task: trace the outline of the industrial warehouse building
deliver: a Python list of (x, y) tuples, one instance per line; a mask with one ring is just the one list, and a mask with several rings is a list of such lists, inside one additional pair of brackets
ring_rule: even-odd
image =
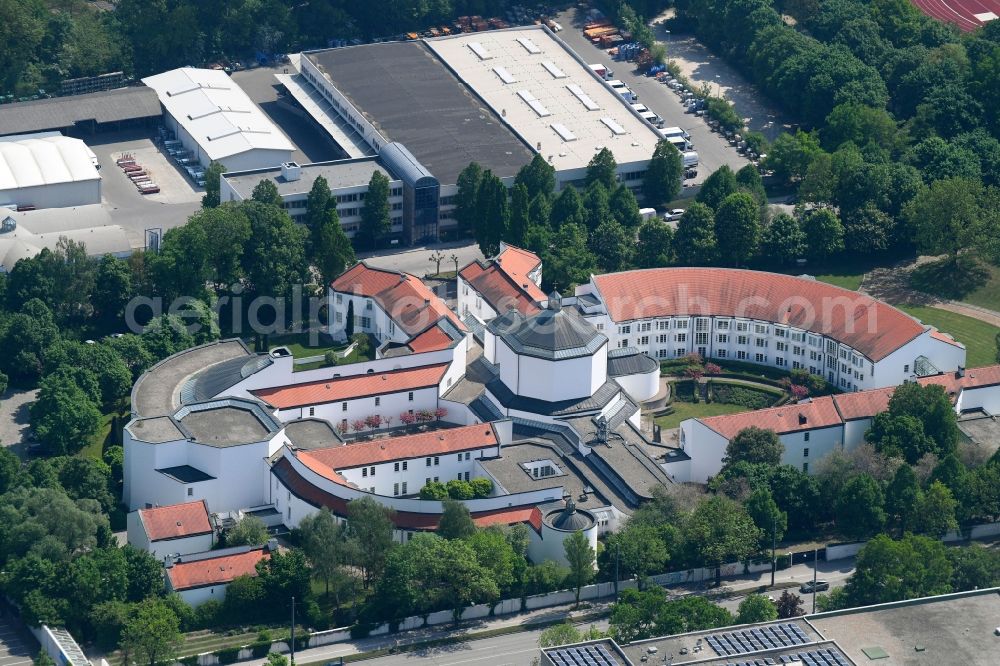
[(11, 207), (58, 208), (101, 203), (101, 177), (98, 171), (94, 154), (81, 140), (62, 136), (54, 133), (0, 137), (0, 205)]
[(185, 67), (145, 78), (142, 82), (155, 91), (163, 107), (165, 124), (205, 168), (213, 161), (222, 162), (228, 169), (241, 170), (265, 168), (291, 161), (294, 146), (233, 80), (223, 71)]
[[(524, 27), (416, 41), (371, 44), (306, 52), (290, 58), (297, 73), (276, 75), (294, 100), (350, 157), (352, 168), (342, 170), (332, 187), (362, 194), (368, 189), (364, 170), (356, 168), (359, 160), (367, 160), (396, 175), (401, 185), (399, 212), (401, 241), (410, 244), (434, 238), (454, 227), (454, 200), (459, 172), (473, 161), (510, 184), (517, 172), (539, 152), (556, 170), (557, 187), (582, 184), (589, 161), (604, 147), (615, 155), (620, 181), (641, 195), (642, 176), (660, 138), (655, 129), (589, 68), (585, 62), (543, 26)], [(301, 199), (300, 186), (283, 195), (286, 203)], [(223, 179), (232, 181), (262, 174), (230, 173)], [(333, 168), (330, 164), (302, 165), (303, 171)], [(281, 173), (274, 169), (270, 175), (281, 187)], [(247, 198), (234, 186), (231, 199)]]
[(73, 136), (86, 136), (133, 127), (151, 126), (161, 121), (162, 110), (155, 92), (143, 85), (112, 90), (62, 97), (34, 100), (3, 105), (0, 109), (0, 136), (50, 131), (57, 131)]

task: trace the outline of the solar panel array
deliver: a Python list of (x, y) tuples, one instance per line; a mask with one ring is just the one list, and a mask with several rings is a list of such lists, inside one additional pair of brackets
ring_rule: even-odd
[(728, 656), (793, 646), (814, 642), (794, 623), (782, 623), (774, 625), (743, 629), (725, 633), (709, 635), (706, 640), (718, 656)]
[(778, 658), (766, 658), (747, 661), (728, 663), (727, 666), (774, 666), (801, 661), (806, 666), (851, 666), (851, 662), (836, 649), (820, 649), (807, 652), (801, 652), (789, 655), (783, 655)]
[(555, 666), (620, 666), (620, 662), (601, 644), (588, 645), (563, 648), (547, 651), (546, 654)]

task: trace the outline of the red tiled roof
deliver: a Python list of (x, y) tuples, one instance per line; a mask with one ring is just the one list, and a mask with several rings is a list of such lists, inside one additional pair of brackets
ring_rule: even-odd
[(181, 538), (199, 535), (208, 534), (212, 532), (207, 504), (202, 500), (180, 504), (139, 510), (139, 516), (150, 541), (156, 541)]
[(886, 304), (862, 294), (817, 281), (778, 274), (746, 270), (714, 268), (659, 268), (598, 275), (593, 278), (612, 320), (619, 322), (640, 319), (682, 315), (731, 316), (782, 323), (826, 335), (851, 347), (874, 361), (880, 360), (921, 334), (926, 329), (910, 316)]
[(504, 243), (504, 249), (495, 257), (494, 261), (516, 284), (521, 285), (528, 295), (536, 301), (546, 301), (547, 295), (530, 279), (529, 274), (540, 266), (541, 260), (537, 255), (527, 250)]
[(256, 575), (256, 564), (270, 556), (262, 547), (248, 552), (174, 564), (167, 572), (171, 587), (175, 591), (228, 583), (242, 575)]
[(448, 348), (454, 341), (439, 326), (435, 325), (411, 339), (408, 344), (409, 348), (415, 353), (419, 353), (439, 350)]
[(978, 388), (1000, 384), (1000, 364), (975, 368), (967, 369), (961, 378), (954, 372), (920, 378), (918, 382), (925, 385), (930, 384), (935, 384), (943, 386), (948, 394), (957, 394), (960, 389), (969, 389)]
[[(299, 498), (317, 508), (328, 507), (336, 516), (347, 517), (347, 501), (330, 493), (318, 488), (300, 475), (285, 457), (275, 463), (272, 470), (285, 487)], [(440, 514), (396, 511), (392, 519), (395, 526), (402, 529), (421, 530), (430, 531), (435, 530), (440, 520)], [(472, 513), (473, 520), (489, 519), (492, 515), (514, 510), (508, 507), (503, 509)], [(512, 514), (504, 517), (511, 520), (511, 524), (519, 522), (520, 514)], [(533, 519), (529, 514), (528, 522)]]
[(846, 421), (873, 417), (877, 414), (887, 410), (889, 401), (896, 387), (887, 387), (885, 388), (875, 389), (842, 394), (832, 396), (836, 406), (842, 417)]
[(447, 362), (443, 363), (378, 373), (365, 374), (255, 390), (250, 392), (276, 408), (282, 409), (335, 402), (365, 397), (438, 386), (448, 366)]
[[(513, 307), (526, 316), (538, 313), (541, 309), (523, 287), (493, 262), (485, 266), (476, 261), (463, 268), (460, 275), (498, 313), (503, 314)], [(531, 284), (530, 279), (521, 284)]]
[(329, 475), (331, 471), (399, 460), (423, 457), (498, 446), (497, 437), (491, 425), (486, 423), (384, 439), (297, 452), (297, 456), (306, 466), (317, 473), (338, 482), (342, 481)]
[(339, 276), (330, 286), (335, 291), (372, 298), (407, 334), (412, 335), (424, 330), (427, 326), (443, 318), (447, 318), (461, 331), (467, 330), (457, 315), (449, 309), (445, 303), (415, 276), (409, 274), (370, 267), (361, 261)]
[(806, 402), (759, 410), (699, 419), (701, 422), (727, 439), (732, 439), (742, 430), (751, 426), (774, 431), (779, 434), (815, 429), (839, 425), (842, 421), (831, 397), (825, 396)]
[(520, 523), (530, 523), (534, 512), (538, 511), (537, 507), (532, 507), (505, 508), (491, 511), (477, 513), (473, 518), (474, 524), (478, 527), (486, 527), (497, 524), (502, 525), (510, 525)]
[(964, 344), (957, 341), (954, 338), (947, 334), (943, 333), (936, 329), (932, 329), (930, 332), (930, 337), (963, 349), (965, 348)]

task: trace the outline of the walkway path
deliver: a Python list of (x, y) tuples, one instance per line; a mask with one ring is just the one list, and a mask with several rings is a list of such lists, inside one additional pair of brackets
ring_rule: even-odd
[(919, 260), (911, 264), (899, 264), (891, 267), (877, 268), (865, 274), (859, 291), (894, 305), (917, 305), (933, 307), (959, 314), (996, 326), (1000, 328), (1000, 312), (958, 301), (940, 298), (930, 294), (916, 290), (909, 286), (908, 279), (910, 271), (924, 261)]

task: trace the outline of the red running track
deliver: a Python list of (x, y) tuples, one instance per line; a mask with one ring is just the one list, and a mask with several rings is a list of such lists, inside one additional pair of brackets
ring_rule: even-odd
[(983, 14), (991, 12), (1000, 18), (1000, 0), (912, 0), (914, 5), (924, 14), (941, 21), (952, 23), (964, 31), (971, 31), (982, 26), (984, 22), (976, 18), (975, 14)]

